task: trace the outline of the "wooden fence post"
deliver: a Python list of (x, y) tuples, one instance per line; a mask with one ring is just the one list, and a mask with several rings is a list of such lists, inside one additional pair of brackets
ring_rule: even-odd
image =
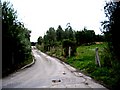
[(71, 55), (71, 47), (69, 45), (69, 58)]
[(95, 63), (97, 66), (98, 64), (100, 68), (101, 66), (100, 61), (98, 53), (98, 48), (96, 48), (95, 51)]

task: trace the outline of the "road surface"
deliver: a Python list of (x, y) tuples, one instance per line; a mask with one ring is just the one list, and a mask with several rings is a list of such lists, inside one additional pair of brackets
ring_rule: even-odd
[(101, 88), (106, 89), (105, 87), (97, 83), (89, 77), (79, 72), (76, 72), (76, 69), (55, 58), (49, 56), (41, 52), (35, 48), (34, 49), (33, 47), (32, 52), (36, 60), (34, 64), (30, 67), (20, 70), (17, 72), (10, 75), (9, 76), (2, 79), (2, 88)]

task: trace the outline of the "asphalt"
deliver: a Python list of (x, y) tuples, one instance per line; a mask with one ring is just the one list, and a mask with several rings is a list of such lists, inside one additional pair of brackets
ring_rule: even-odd
[[(49, 56), (36, 49), (35, 47), (32, 47), (32, 52), (35, 58), (35, 64), (34, 62), (30, 63), (32, 64), (34, 64), (29, 67), (30, 64), (28, 65), (23, 68), (17, 72), (14, 73), (2, 79), (2, 88), (93, 88), (93, 89), (97, 88), (101, 88), (105, 90), (108, 90), (104, 86), (94, 81), (92, 78), (85, 75), (81, 73), (76, 71), (76, 69), (67, 64), (63, 62), (61, 64), (61, 61), (55, 58)], [(26, 68), (27, 66), (28, 68)]]

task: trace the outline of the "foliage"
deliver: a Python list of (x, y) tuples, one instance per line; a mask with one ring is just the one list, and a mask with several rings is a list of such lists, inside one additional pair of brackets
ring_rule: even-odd
[(46, 32), (46, 36), (45, 34), (43, 39), (44, 39), (43, 43), (44, 41), (44, 47), (45, 51), (50, 51), (51, 46), (53, 48), (56, 44), (56, 32), (54, 28), (52, 27), (50, 27), (48, 31)]
[(108, 20), (102, 22), (103, 30), (104, 28), (103, 33), (105, 34), (105, 38), (108, 43), (108, 47), (106, 49), (108, 50), (105, 50), (104, 55), (104, 61), (106, 62), (104, 66), (106, 66), (108, 68), (112, 68), (114, 72), (113, 73), (117, 76), (114, 76), (114, 78), (112, 82), (115, 82), (111, 84), (113, 85), (111, 86), (113, 90), (114, 89), (119, 88), (120, 82), (120, 70), (119, 72), (120, 68), (120, 55), (119, 57), (120, 53), (120, 40), (118, 39), (119, 37), (120, 21), (120, 2), (109, 2), (108, 4), (107, 2), (104, 8), (105, 14)]
[(104, 42), (105, 40), (105, 35), (99, 35), (99, 34), (95, 36), (95, 41), (98, 42)]
[(10, 2), (3, 2), (2, 7), (2, 34), (3, 51), (2, 50), (3, 55), (2, 68), (3, 73), (2, 71), (3, 76), (6, 75), (6, 74), (11, 72), (18, 68), (20, 68), (21, 65), (24, 65), (25, 60), (32, 60), (31, 50), (30, 35), (31, 31), (30, 31), (26, 28), (24, 26), (21, 22), (18, 22), (16, 12), (12, 6), (11, 4), (10, 6)]
[(40, 51), (44, 52), (45, 50), (44, 49), (44, 45), (42, 43), (41, 45), (37, 44), (36, 44), (36, 46)]
[(95, 42), (95, 32), (93, 30), (89, 30), (85, 29), (81, 31), (77, 31), (75, 35), (77, 45), (80, 45), (90, 43)]
[(118, 39), (119, 37), (120, 21), (120, 2), (110, 2), (105, 4), (107, 5), (104, 7), (105, 14), (108, 19), (109, 20), (107, 20), (103, 22), (102, 21), (103, 30), (104, 28), (103, 33), (105, 33), (105, 36), (109, 46), (109, 48), (114, 58), (115, 57), (119, 62), (120, 60), (120, 56), (119, 58), (120, 52), (119, 53), (120, 49), (120, 40)]
[(63, 46), (65, 55), (63, 56), (67, 57), (68, 55), (69, 47), (71, 47), (71, 56), (75, 55), (76, 49), (76, 43), (75, 42), (68, 39), (64, 39), (62, 43), (62, 48)]
[(37, 41), (40, 46), (43, 42), (43, 39), (40, 35)]
[(56, 31), (56, 37), (57, 41), (62, 41), (64, 38), (64, 32), (61, 26), (59, 25)]
[(64, 39), (75, 40), (75, 34), (72, 28), (72, 26), (70, 26), (70, 23), (67, 23), (67, 29), (66, 27), (65, 32), (64, 36), (65, 34)]

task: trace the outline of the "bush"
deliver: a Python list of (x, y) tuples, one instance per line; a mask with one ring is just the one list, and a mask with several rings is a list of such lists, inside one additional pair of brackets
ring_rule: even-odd
[(69, 53), (68, 54), (69, 48), (70, 46), (71, 48), (71, 56), (74, 56), (76, 51), (76, 43), (75, 42), (68, 39), (64, 39), (62, 43), (62, 48), (63, 46), (65, 55), (63, 56), (67, 57)]

